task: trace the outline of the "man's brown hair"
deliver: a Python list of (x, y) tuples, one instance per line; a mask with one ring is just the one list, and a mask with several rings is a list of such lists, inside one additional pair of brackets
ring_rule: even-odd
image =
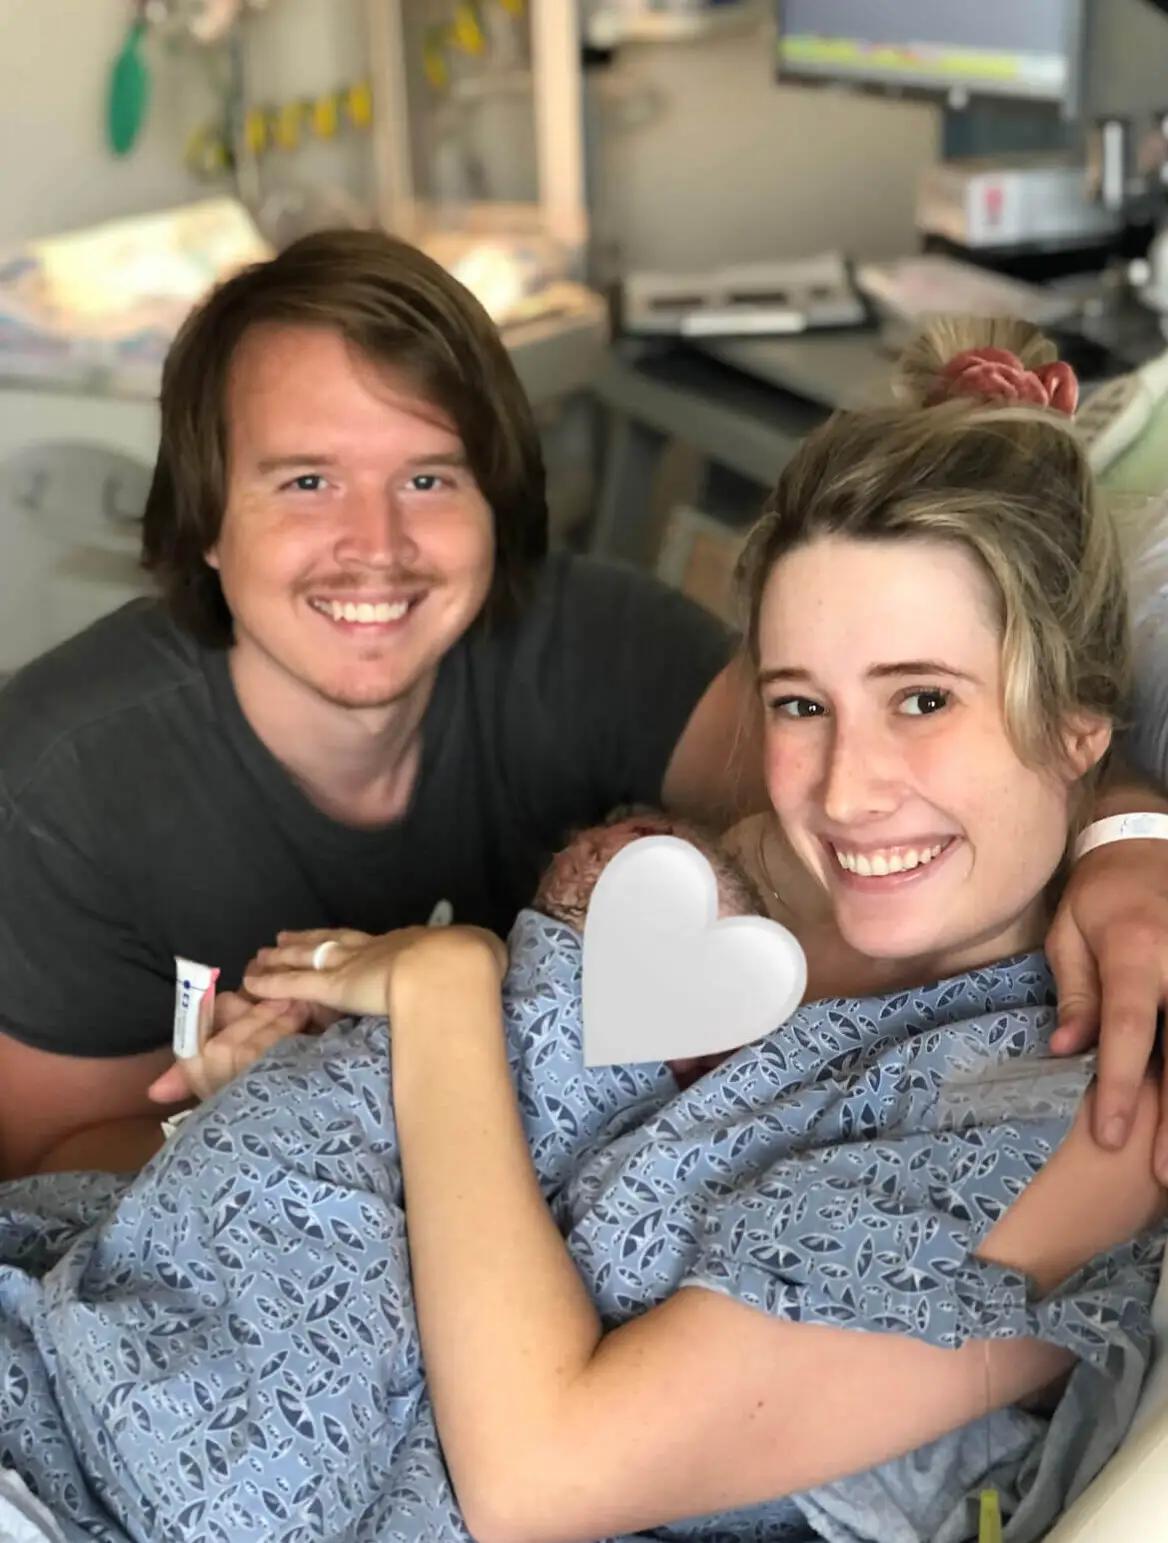
[(228, 461), (227, 391), (232, 361), (245, 334), (260, 325), (320, 328), (342, 337), (361, 357), (402, 377), (418, 395), (450, 416), (461, 438), (471, 470), (495, 517), (495, 571), (483, 618), (496, 622), (515, 610), (527, 580), (549, 544), (545, 473), (537, 426), (510, 356), (487, 312), (464, 286), (422, 251), (381, 231), (336, 230), (307, 235), (270, 260), (245, 268), (217, 287), (187, 319), (170, 349), (162, 379), (160, 447), (143, 518), (143, 567), (155, 574), (176, 619), (204, 643), (223, 647), (232, 640), (232, 622), (218, 578), (204, 556), (219, 537), (226, 502)]

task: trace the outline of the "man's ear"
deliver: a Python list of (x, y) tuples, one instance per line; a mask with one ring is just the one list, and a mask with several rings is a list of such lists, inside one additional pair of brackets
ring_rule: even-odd
[(204, 553), (204, 559), (208, 566), (215, 570), (219, 570), (220, 564), (218, 549), (218, 542), (209, 548)]
[(1092, 715), (1083, 714), (1074, 718), (1068, 723), (1063, 735), (1064, 751), (1069, 772), (1072, 778), (1077, 780), (1085, 776), (1096, 767), (1106, 754), (1112, 742), (1114, 728), (1108, 720)]

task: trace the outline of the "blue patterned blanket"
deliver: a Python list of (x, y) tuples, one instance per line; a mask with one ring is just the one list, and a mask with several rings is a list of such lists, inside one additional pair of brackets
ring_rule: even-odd
[[(664, 1066), (585, 1070), (581, 1061), (579, 936), (528, 911), (513, 931), (505, 1010), (516, 1089), (543, 1191), (606, 1322), (613, 1326), (690, 1283), (728, 1294), (779, 1318), (901, 1333), (949, 1347), (971, 1336), (1034, 1335), (1074, 1349), (1078, 1365), (1052, 1418), (1006, 1410), (907, 1459), (797, 1497), (661, 1530), (653, 1536), (756, 1543), (823, 1538), (839, 1543), (952, 1543), (977, 1535), (970, 1502), (990, 1466), (1005, 1499), (1011, 1540), (1034, 1540), (1101, 1467), (1130, 1423), (1146, 1364), (1163, 1235), (1147, 1236), (1096, 1261), (1041, 1305), (1030, 1302), (1023, 1278), (975, 1259), (972, 1251), (1065, 1135), (1090, 1075), (1090, 1065), (1046, 1058), (1051, 982), (1037, 956), (891, 998), (816, 1003), (681, 1094)], [(60, 1519), (66, 1538), (139, 1543), (325, 1543), (467, 1543), (437, 1443), (412, 1305), (384, 1021), (368, 1020), (286, 1043), (189, 1118), (150, 1166), (133, 1180), (68, 1175), (0, 1187), (0, 1465), (14, 1468)]]

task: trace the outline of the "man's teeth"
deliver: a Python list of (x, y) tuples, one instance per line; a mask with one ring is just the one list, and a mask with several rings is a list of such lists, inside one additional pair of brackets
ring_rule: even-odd
[(335, 621), (370, 624), (384, 624), (402, 619), (410, 608), (408, 600), (391, 603), (346, 602), (321, 600), (312, 602), (315, 608)]
[(839, 848), (834, 848), (837, 861), (841, 867), (860, 876), (885, 876), (910, 870), (930, 862), (944, 850), (948, 843), (942, 842), (926, 848), (898, 848), (864, 853), (848, 852)]

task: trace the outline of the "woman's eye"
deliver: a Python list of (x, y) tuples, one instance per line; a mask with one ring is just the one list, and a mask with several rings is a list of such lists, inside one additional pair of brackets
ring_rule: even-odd
[(950, 693), (942, 689), (931, 688), (914, 690), (908, 693), (901, 699), (901, 709), (907, 716), (921, 716), (932, 715), (946, 708), (950, 703)]
[(324, 484), (324, 478), (319, 474), (303, 474), (291, 480), (286, 486), (298, 491), (309, 492), (320, 491)]
[(774, 715), (795, 718), (808, 718), (822, 715), (825, 710), (823, 705), (810, 699), (795, 697), (783, 697), (772, 701), (769, 707)]
[(436, 474), (417, 474), (410, 479), (410, 486), (415, 490), (421, 492), (430, 492), (444, 485), (444, 479)]

